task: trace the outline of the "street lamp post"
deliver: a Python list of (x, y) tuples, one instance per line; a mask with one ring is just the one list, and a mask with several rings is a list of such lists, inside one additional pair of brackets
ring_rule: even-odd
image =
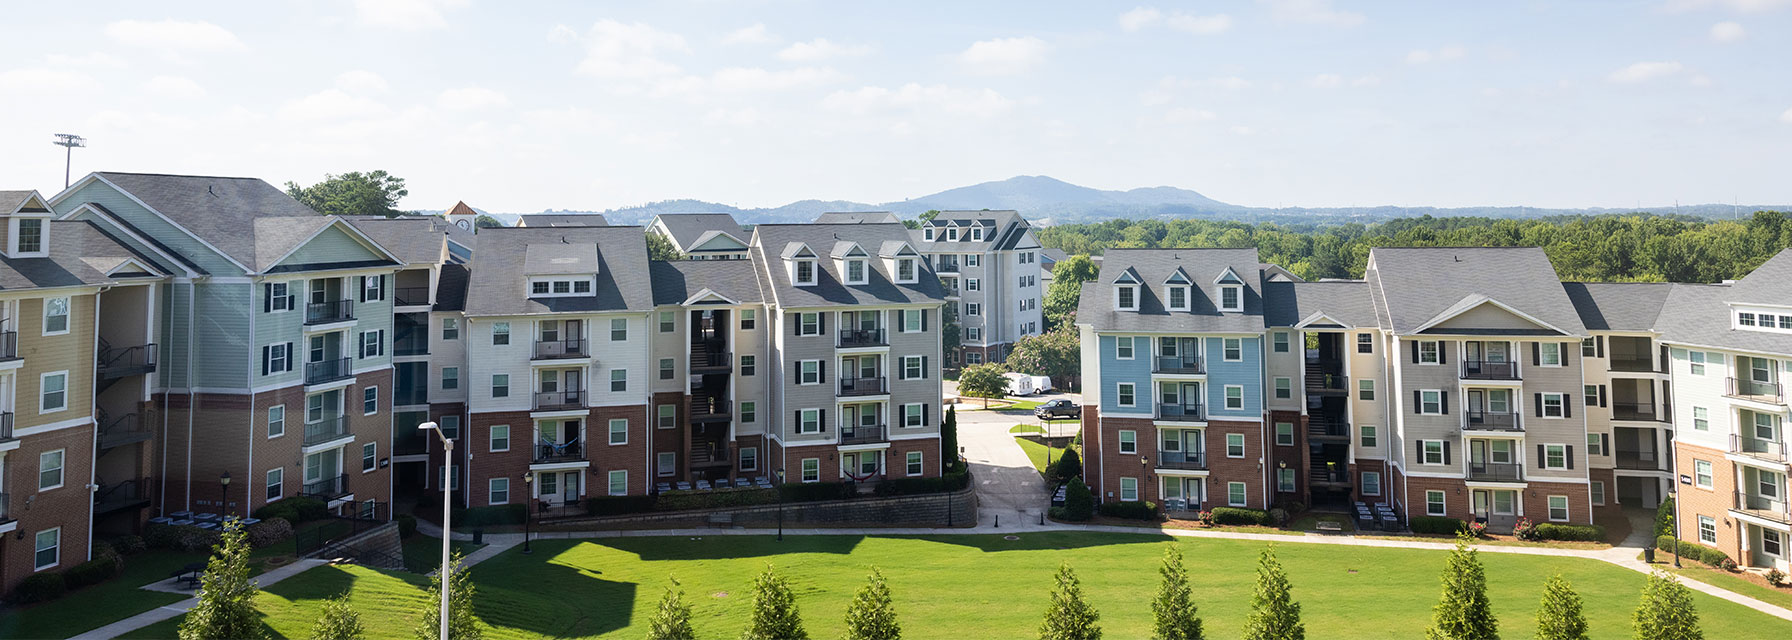
[(782, 496), (782, 487), (785, 481), (786, 473), (785, 469), (781, 467), (774, 471), (778, 481), (778, 527), (777, 540), (781, 542), (783, 533), (783, 512), (782, 505), (783, 501)]
[(230, 474), (226, 471), (221, 474), (219, 480), (221, 489), (220, 494), (220, 499), (218, 507), (219, 517), (219, 524), (222, 525), (226, 515), (226, 506), (228, 498), (228, 486), (231, 480)]
[(444, 435), (436, 422), (428, 421), (418, 425), (417, 429), (433, 431), (444, 446), (443, 470), (441, 485), (443, 494), (442, 517), (442, 553), (439, 574), (441, 578), (440, 619), (440, 631), (439, 640), (449, 640), (449, 609), (451, 577), (450, 558), (451, 523), (451, 484), (449, 476), (452, 468), (453, 441)]
[(530, 521), (533, 517), (535, 501), (532, 488), (533, 482), (533, 472), (526, 472), (522, 478), (526, 488), (526, 492), (527, 504), (530, 508), (526, 510), (525, 525), (525, 541), (522, 553), (527, 554), (531, 554), (530, 541)]

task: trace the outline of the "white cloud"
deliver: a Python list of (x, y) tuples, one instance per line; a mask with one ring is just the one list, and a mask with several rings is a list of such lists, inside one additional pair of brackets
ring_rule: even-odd
[(0, 88), (13, 96), (90, 90), (98, 88), (98, 83), (92, 78), (84, 74), (60, 69), (35, 68), (0, 71)]
[(1678, 12), (1719, 7), (1742, 13), (1757, 13), (1792, 7), (1792, 0), (1670, 0), (1664, 8), (1671, 12)]
[(1236, 135), (1245, 136), (1253, 135), (1256, 131), (1252, 128), (1247, 126), (1238, 125), (1236, 126), (1232, 126), (1229, 130)]
[(725, 68), (712, 73), (707, 86), (719, 91), (752, 91), (779, 90), (837, 82), (845, 79), (844, 75), (831, 68), (804, 68), (771, 71), (761, 68)]
[(933, 111), (982, 119), (1009, 113), (1015, 106), (1015, 102), (990, 89), (963, 89), (940, 85), (924, 86), (917, 83), (908, 83), (897, 89), (873, 86), (830, 94), (821, 102), (824, 108), (860, 116), (897, 112)]
[(1420, 49), (1416, 49), (1409, 52), (1406, 57), (1406, 62), (1415, 65), (1433, 62), (1445, 62), (1460, 59), (1466, 54), (1465, 48), (1455, 45), (1440, 47), (1435, 51)]
[(839, 57), (861, 56), (870, 53), (872, 49), (869, 45), (845, 45), (833, 42), (823, 38), (817, 38), (809, 42), (800, 42), (791, 44), (777, 54), (778, 59), (794, 62), (810, 62)]
[(971, 73), (987, 75), (1008, 75), (1022, 73), (1043, 62), (1048, 47), (1042, 39), (1029, 37), (995, 39), (976, 42), (958, 55), (959, 62)]
[(205, 89), (190, 78), (179, 76), (158, 75), (148, 80), (144, 86), (150, 92), (164, 97), (186, 99), (201, 97), (206, 93)]
[(1325, 89), (1336, 88), (1343, 86), (1344, 82), (1342, 77), (1337, 74), (1319, 74), (1310, 79), (1308, 84), (1313, 87)]
[(1711, 39), (1719, 43), (1731, 43), (1739, 41), (1747, 37), (1744, 29), (1739, 23), (1726, 21), (1714, 24), (1709, 31)]
[(536, 109), (523, 112), (521, 120), (531, 129), (552, 131), (558, 133), (588, 134), (613, 131), (616, 127), (614, 122), (605, 116), (586, 108), (576, 106), (552, 109)]
[(350, 92), (383, 92), (388, 90), (389, 86), (386, 80), (378, 74), (367, 70), (353, 70), (339, 74), (334, 82), (337, 88)]
[(1362, 14), (1334, 9), (1331, 0), (1258, 0), (1270, 7), (1272, 17), (1278, 21), (1346, 27), (1354, 26), (1364, 22), (1365, 18)]
[(1167, 25), (1173, 29), (1196, 35), (1214, 35), (1228, 30), (1232, 24), (1231, 18), (1225, 14), (1218, 14), (1210, 16), (1203, 16), (1178, 12), (1170, 16), (1167, 21)]
[(246, 45), (228, 30), (209, 22), (199, 21), (179, 21), (170, 19), (158, 21), (124, 20), (107, 24), (103, 30), (108, 37), (122, 44), (160, 50), (167, 55), (177, 55), (183, 53), (234, 51), (247, 49)]
[(386, 106), (374, 100), (350, 95), (338, 89), (333, 88), (324, 90), (285, 104), (277, 112), (278, 117), (283, 120), (306, 121), (351, 119), (381, 116), (391, 112)]
[(1378, 76), (1372, 75), (1358, 76), (1350, 82), (1353, 87), (1370, 87), (1381, 85), (1381, 80)]
[(469, 0), (355, 0), (355, 12), (357, 21), (361, 26), (416, 31), (444, 28), (448, 25), (444, 9), (465, 7)]
[(1658, 78), (1676, 74), (1683, 70), (1683, 65), (1677, 62), (1668, 61), (1664, 62), (1639, 62), (1613, 72), (1607, 77), (1611, 82), (1628, 84), (1643, 82)]
[(486, 88), (474, 86), (447, 90), (438, 95), (436, 102), (437, 106), (443, 109), (465, 111), (478, 110), (508, 106), (510, 101), (507, 96), (500, 92)]
[(661, 58), (664, 54), (689, 51), (683, 36), (660, 30), (643, 23), (626, 24), (606, 19), (594, 24), (584, 38), (588, 53), (577, 67), (579, 73), (596, 77), (642, 79), (676, 74), (679, 70), (678, 66)]
[(1788, 108), (1787, 110), (1780, 115), (1779, 120), (1784, 123), (1792, 124), (1792, 108)]
[(1159, 10), (1149, 7), (1138, 7), (1119, 16), (1118, 21), (1121, 27), (1127, 31), (1136, 31), (1159, 20), (1163, 16)]
[(1164, 121), (1171, 124), (1190, 124), (1215, 120), (1218, 116), (1212, 111), (1201, 109), (1182, 107), (1168, 110), (1165, 114)]
[(1217, 77), (1208, 79), (1208, 84), (1214, 87), (1229, 90), (1239, 90), (1249, 87), (1251, 83), (1245, 79), (1235, 76), (1228, 76), (1226, 77)]
[(717, 108), (706, 113), (702, 120), (704, 124), (715, 126), (726, 126), (743, 127), (757, 125), (761, 120), (759, 112), (752, 107), (738, 109)]
[(64, 54), (49, 54), (45, 56), (45, 60), (51, 67), (97, 67), (120, 68), (127, 66), (124, 60), (103, 52), (92, 51), (78, 55)]
[(758, 23), (739, 29), (724, 37), (721, 44), (728, 45), (775, 44), (781, 40), (778, 36), (769, 33), (764, 24)]

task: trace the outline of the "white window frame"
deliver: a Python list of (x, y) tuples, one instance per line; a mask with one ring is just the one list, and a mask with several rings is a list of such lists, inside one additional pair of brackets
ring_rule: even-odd
[(905, 471), (907, 476), (919, 476), (924, 474), (924, 456), (922, 451), (910, 451), (905, 453)]
[(656, 405), (656, 427), (659, 429), (672, 429), (677, 426), (676, 405), (666, 404)]
[(674, 451), (662, 451), (655, 454), (655, 467), (656, 475), (660, 477), (667, 477), (676, 475), (677, 471), (677, 453)]
[[(1223, 406), (1225, 410), (1244, 410), (1244, 389), (1243, 385), (1223, 385)], [(1236, 406), (1234, 406), (1234, 400), (1236, 400)]]
[(451, 317), (442, 318), (441, 329), (441, 339), (447, 341), (458, 340), (460, 331), (459, 326), (458, 319)]
[(1539, 353), (1538, 366), (1545, 367), (1559, 367), (1564, 366), (1562, 356), (1560, 343), (1550, 342), (1539, 342)]
[(820, 385), (820, 366), (821, 360), (799, 360), (797, 364), (799, 373), (798, 384), (802, 386)]
[[(863, 285), (868, 283), (868, 276), (869, 270), (866, 259), (860, 258), (844, 259), (844, 282), (848, 285)], [(855, 269), (857, 273), (855, 278)]]
[[(509, 477), (493, 477), (488, 480), (488, 504), (496, 505), (507, 504), (510, 492), (508, 483)], [(502, 493), (502, 500), (498, 497)]]
[(1136, 430), (1124, 430), (1118, 430), (1117, 437), (1117, 450), (1119, 454), (1126, 455), (1133, 455), (1137, 454), (1137, 434)]
[(922, 356), (903, 356), (902, 365), (905, 380), (912, 380), (925, 379), (925, 373), (922, 363)]
[[(1568, 468), (1569, 458), (1568, 460), (1567, 445), (1561, 444), (1543, 444), (1544, 454), (1543, 459), (1538, 462), (1540, 468), (1552, 470), (1564, 470)], [(1551, 458), (1559, 455), (1562, 463), (1558, 465), (1551, 463)]]
[(810, 259), (792, 260), (792, 270), (791, 277), (793, 286), (814, 286), (817, 282), (818, 268), (816, 260)]
[(811, 337), (822, 335), (821, 324), (821, 314), (818, 312), (799, 312), (797, 321), (798, 325), (796, 334), (800, 337)]
[(1360, 446), (1367, 448), (1379, 446), (1378, 430), (1376, 425), (1359, 425), (1359, 438)]
[(615, 342), (627, 342), (629, 333), (628, 322), (627, 318), (612, 318), (610, 324), (610, 341)]
[(493, 346), (510, 345), (510, 323), (506, 321), (492, 322), (491, 338)]
[(1227, 498), (1229, 506), (1240, 507), (1245, 507), (1248, 503), (1248, 488), (1245, 482), (1229, 482), (1227, 486)]
[(613, 496), (622, 496), (627, 495), (628, 479), (627, 477), (628, 473), (626, 469), (610, 470), (607, 475), (607, 494)]
[(965, 285), (963, 290), (967, 291), (980, 291), (980, 278), (965, 278), (964, 281)]
[(738, 457), (741, 464), (740, 471), (758, 471), (758, 447), (742, 447)]
[(1436, 389), (1420, 389), (1420, 402), (1417, 408), (1420, 415), (1443, 415), (1442, 410), (1442, 390)]
[[(1424, 495), (1425, 503), (1425, 512), (1427, 516), (1445, 516), (1447, 513), (1447, 492), (1439, 490), (1426, 490)], [(1437, 498), (1435, 502), (1431, 499), (1435, 496)], [(1435, 503), (1436, 509), (1432, 509)]]
[(610, 392), (615, 393), (621, 393), (628, 391), (628, 371), (624, 368), (615, 368), (610, 370)]
[(1116, 336), (1115, 341), (1116, 349), (1115, 354), (1116, 360), (1135, 360), (1136, 352), (1135, 338), (1131, 336)]
[(980, 262), (981, 254), (973, 254), (964, 254), (964, 266), (971, 267), (980, 267)]
[[(799, 410), (799, 421), (796, 427), (796, 433), (805, 435), (821, 433), (822, 426), (819, 409), (811, 408)], [(812, 424), (813, 428), (808, 427)]]
[(1124, 502), (1136, 502), (1138, 499), (1138, 478), (1134, 477), (1120, 477), (1120, 500)]
[(903, 333), (919, 333), (923, 331), (923, 327), (924, 311), (919, 309), (903, 309), (902, 314), (903, 325), (902, 330)]
[(1296, 469), (1286, 468), (1277, 468), (1277, 491), (1283, 493), (1291, 493), (1297, 491)]
[(1292, 446), (1295, 444), (1294, 431), (1294, 425), (1290, 422), (1274, 422), (1276, 446)]
[(1693, 429), (1697, 431), (1709, 431), (1710, 426), (1709, 415), (1709, 409), (1705, 407), (1695, 406), (1692, 407), (1693, 423)]
[(1275, 377), (1273, 380), (1273, 390), (1275, 399), (1292, 399), (1292, 394), (1291, 377)]
[[(368, 386), (363, 389), (363, 396), (362, 400), (363, 410), (363, 415), (373, 415), (378, 413), (379, 407), (379, 401), (378, 386)], [(371, 402), (371, 408), (368, 407)]]
[(925, 418), (925, 404), (903, 404), (903, 428), (916, 428), (924, 426)]
[[(1570, 505), (1568, 496), (1562, 495), (1548, 495), (1546, 498), (1546, 508), (1548, 520), (1554, 522), (1566, 522), (1570, 520), (1571, 514)], [(1557, 516), (1557, 510), (1558, 499), (1559, 500), (1561, 516)]]
[[(57, 567), (60, 563), (60, 535), (62, 527), (58, 526), (37, 532), (34, 536), (33, 571), (37, 572)], [(52, 552), (54, 556), (53, 560), (47, 563), (40, 562), (37, 558), (47, 551)], [(52, 544), (46, 547), (43, 543), (47, 533), (52, 540)]]
[(1715, 519), (1709, 516), (1699, 515), (1697, 518), (1697, 523), (1698, 537), (1701, 543), (1712, 545), (1716, 545), (1718, 541), (1717, 528)]
[(1120, 285), (1115, 287), (1115, 294), (1114, 303), (1116, 310), (1125, 311), (1134, 311), (1138, 310), (1138, 300), (1137, 289), (1135, 285)]
[[(1565, 394), (1552, 392), (1540, 393), (1541, 401), (1541, 412), (1543, 418), (1557, 419), (1561, 419), (1565, 417), (1567, 406), (1566, 404), (1567, 400)], [(1552, 399), (1554, 403), (1553, 414), (1552, 416)]]
[(267, 502), (271, 502), (276, 501), (284, 497), (284, 484), (283, 473), (284, 469), (280, 467), (276, 467), (267, 471), (264, 476), (264, 495)]
[(1136, 407), (1136, 387), (1135, 383), (1127, 382), (1121, 382), (1116, 384), (1116, 405), (1122, 407)]
[(1242, 338), (1222, 338), (1222, 359), (1226, 362), (1242, 362), (1243, 359)]
[[(494, 453), (501, 452), (506, 452), (510, 450), (512, 435), (510, 425), (492, 425), (488, 431), (488, 452)], [(499, 439), (497, 436), (502, 429), (503, 437), (503, 448), (497, 446)]]
[[(72, 301), (70, 297), (64, 296), (43, 298), (42, 309), (42, 336), (56, 336), (69, 334), (72, 328)], [(60, 317), (62, 328), (58, 330), (50, 330), (52, 317)], [(51, 310), (60, 303), (62, 313), (53, 315)]]
[(1444, 452), (1445, 448), (1445, 441), (1440, 439), (1421, 439), (1421, 458), (1418, 464), (1432, 466), (1441, 466), (1446, 464)]
[(1590, 480), (1589, 483), (1590, 496), (1592, 504), (1602, 506), (1606, 504), (1607, 500), (1605, 482), (1598, 480)]
[(510, 385), (509, 373), (497, 373), (492, 375), (490, 393), (493, 398), (505, 398), (509, 397)]
[[(364, 474), (379, 470), (378, 442), (363, 443), (361, 454), (361, 469)], [(371, 466), (368, 464), (371, 460)]]
[(799, 466), (800, 472), (800, 482), (805, 483), (816, 483), (820, 481), (820, 458), (805, 458), (800, 460)]
[(1290, 352), (1291, 344), (1291, 338), (1289, 332), (1281, 331), (1277, 331), (1272, 334), (1272, 351), (1276, 353), (1286, 353)]
[[(40, 452), (37, 473), (37, 492), (43, 492), (53, 490), (65, 486), (67, 479), (67, 450), (63, 448)], [(44, 473), (53, 469), (56, 474), (56, 480), (54, 484), (44, 485)], [(46, 458), (53, 455), (57, 458), (54, 467), (47, 467)]]
[(459, 367), (443, 367), (441, 371), (441, 378), (440, 382), (442, 390), (458, 390), (459, 386)]
[(1360, 474), (1362, 478), (1362, 493), (1366, 496), (1381, 496), (1381, 473), (1378, 471), (1362, 471)]
[(1375, 397), (1374, 379), (1359, 379), (1358, 399), (1364, 401), (1373, 401)]
[(1714, 488), (1714, 469), (1713, 465), (1710, 461), (1694, 459), (1694, 483), (1695, 487), (1708, 490)]
[(741, 401), (739, 410), (741, 423), (751, 424), (756, 422), (756, 402), (752, 401)]
[[(1246, 446), (1244, 435), (1239, 433), (1228, 433), (1226, 436), (1226, 457), (1231, 458), (1244, 458), (1246, 454), (1245, 448)], [(1238, 453), (1233, 453), (1235, 448)]]
[[(1243, 285), (1229, 284), (1219, 286), (1219, 310), (1223, 312), (1240, 312), (1244, 310), (1243, 289)], [(1227, 299), (1230, 294), (1232, 300), (1232, 304), (1227, 304)]]
[(909, 257), (900, 257), (895, 260), (895, 281), (900, 284), (913, 284), (919, 281), (919, 269), (917, 258)]
[[(284, 435), (285, 431), (285, 404), (269, 406), (266, 411), (267, 429), (267, 437), (270, 439), (279, 437)], [(275, 425), (279, 425), (278, 431), (275, 430)]]
[(1182, 285), (1167, 286), (1165, 295), (1167, 303), (1167, 308), (1172, 311), (1187, 311), (1190, 307), (1189, 287)]
[(1425, 365), (1437, 365), (1441, 363), (1442, 359), (1442, 347), (1440, 341), (1430, 340), (1422, 340), (1417, 341), (1418, 347), (1418, 364)]
[[(607, 441), (610, 446), (620, 446), (627, 445), (629, 440), (628, 427), (627, 420), (622, 418), (613, 418), (607, 421)], [(620, 441), (617, 440), (619, 433), (621, 437)], [(621, 427), (620, 432), (617, 427), (620, 425)]]
[[(61, 412), (69, 409), (70, 403), (69, 375), (67, 370), (48, 372), (40, 374), (38, 413), (41, 415)], [(46, 404), (46, 398), (49, 393), (47, 381), (53, 377), (59, 377), (61, 389), (55, 393), (60, 393), (60, 405), (52, 407)]]

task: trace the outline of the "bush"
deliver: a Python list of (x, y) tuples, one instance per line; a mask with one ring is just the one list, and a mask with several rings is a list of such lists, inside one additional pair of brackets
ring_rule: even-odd
[(804, 502), (849, 499), (856, 496), (857, 488), (850, 483), (838, 482), (840, 483), (788, 483), (780, 485), (778, 489), (786, 502)]
[(97, 557), (93, 560), (78, 565), (66, 571), (63, 575), (66, 588), (78, 588), (100, 583), (105, 581), (116, 575), (121, 570), (121, 561), (117, 555), (111, 555), (104, 557)]
[(728, 491), (706, 492), (682, 492), (662, 494), (644, 502), (642, 508), (647, 511), (667, 511), (727, 507), (742, 507), (777, 503), (777, 491), (770, 489), (743, 489)]
[(25, 604), (53, 600), (62, 596), (66, 591), (66, 583), (63, 575), (59, 573), (37, 573), (27, 577), (18, 584), (12, 592), (11, 599), (14, 603)]
[(114, 549), (123, 555), (134, 555), (147, 550), (147, 544), (142, 537), (134, 535), (127, 535), (114, 539), (111, 543)]
[(1048, 507), (1048, 515), (1051, 519), (1063, 521), (1068, 520), (1068, 518), (1064, 507), (1058, 506)]
[(934, 478), (905, 478), (887, 479), (877, 485), (876, 495), (883, 496), (930, 494), (963, 490), (970, 484), (970, 475), (968, 469), (962, 469)]
[(1157, 505), (1147, 501), (1117, 501), (1100, 504), (1099, 512), (1104, 516), (1141, 520), (1153, 521), (1158, 520)]
[(1576, 525), (1549, 523), (1535, 525), (1536, 533), (1539, 539), (1546, 540), (1600, 542), (1605, 540), (1606, 534), (1605, 530), (1602, 526), (1594, 525)]
[(1669, 536), (1673, 534), (1673, 527), (1672, 522), (1674, 510), (1674, 502), (1672, 497), (1667, 497), (1660, 502), (1657, 509), (1654, 522), (1654, 535), (1658, 538), (1662, 536)]
[(250, 525), (245, 532), (250, 545), (255, 548), (260, 548), (279, 543), (293, 537), (294, 529), (291, 523), (283, 518), (272, 518)]
[(191, 551), (208, 550), (221, 541), (220, 531), (202, 529), (192, 526), (177, 526), (162, 524), (152, 524), (146, 530), (145, 538), (149, 546), (154, 548), (181, 551)]
[(1784, 586), (1787, 579), (1786, 573), (1777, 568), (1771, 568), (1764, 576), (1765, 580), (1772, 586)]
[(1455, 518), (1436, 516), (1417, 516), (1410, 519), (1409, 528), (1413, 533), (1444, 535), (1454, 535), (1467, 529), (1467, 522)]
[(1094, 498), (1088, 487), (1081, 478), (1072, 478), (1067, 486), (1064, 510), (1066, 520), (1077, 521), (1086, 521), (1092, 518), (1094, 513)]
[(458, 527), (481, 527), (499, 525), (511, 525), (522, 524), (528, 515), (528, 504), (507, 504), (469, 508), (471, 509), (456, 508), (452, 515), (452, 525)]
[(284, 519), (295, 525), (305, 522), (330, 517), (327, 503), (323, 500), (306, 496), (293, 496), (275, 502), (256, 510), (252, 515), (260, 520), (270, 520), (276, 518)]
[(1065, 453), (1052, 463), (1048, 470), (1048, 481), (1054, 484), (1067, 481), (1068, 479), (1082, 476), (1082, 467), (1079, 454), (1075, 448), (1068, 448)]
[(1728, 557), (1726, 553), (1718, 549), (1686, 541), (1678, 541), (1671, 534), (1657, 537), (1657, 548), (1662, 551), (1670, 553), (1675, 552), (1677, 542), (1679, 555), (1689, 559), (1695, 559), (1707, 565), (1732, 570), (1735, 565), (1734, 561)]
[(1515, 537), (1520, 540), (1527, 541), (1533, 541), (1540, 540), (1541, 537), (1535, 525), (1527, 518), (1520, 518), (1515, 525), (1513, 531)]
[(587, 498), (587, 510), (592, 515), (599, 516), (620, 515), (649, 512), (654, 509), (655, 496), (604, 496)]
[(408, 538), (414, 535), (417, 531), (418, 526), (416, 516), (409, 514), (401, 514), (396, 519), (399, 523), (398, 527), (401, 538)]
[(1216, 507), (1210, 510), (1212, 520), (1212, 524), (1222, 526), (1249, 525), (1268, 525), (1268, 515), (1264, 510), (1234, 507)]

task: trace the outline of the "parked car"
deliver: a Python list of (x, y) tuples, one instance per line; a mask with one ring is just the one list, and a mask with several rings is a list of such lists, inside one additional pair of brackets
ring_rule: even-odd
[(1062, 399), (1055, 399), (1042, 404), (1035, 408), (1034, 413), (1038, 419), (1080, 419), (1081, 408), (1070, 400)]

